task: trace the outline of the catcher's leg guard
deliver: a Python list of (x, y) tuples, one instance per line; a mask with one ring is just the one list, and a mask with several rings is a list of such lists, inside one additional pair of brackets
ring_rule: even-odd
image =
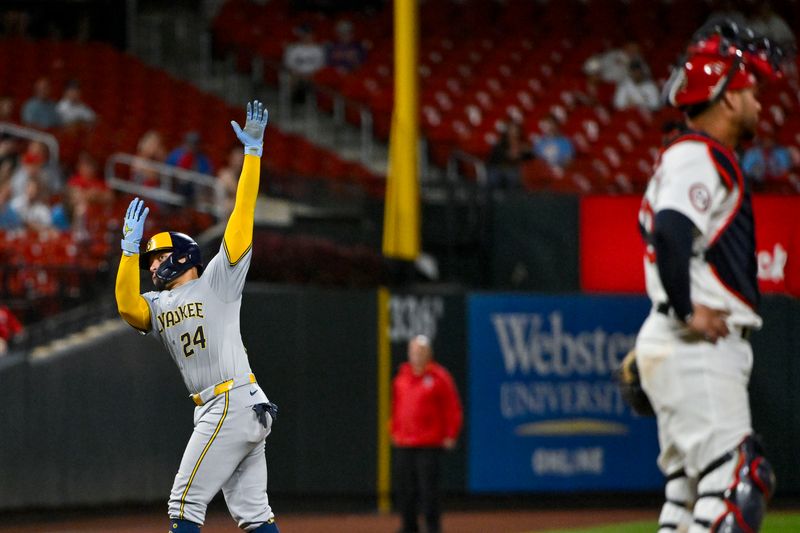
[(692, 487), (683, 469), (667, 476), (667, 482), (665, 488), (665, 500), (659, 518), (658, 533), (673, 533), (677, 531), (687, 531), (692, 521), (692, 517), (691, 508), (694, 497)]
[(753, 436), (747, 436), (739, 446), (711, 463), (699, 476), (697, 502), (694, 508), (694, 523), (690, 531), (718, 533), (754, 533), (759, 531), (765, 512), (767, 502), (774, 492), (775, 486), (775, 477), (771, 466), (762, 453), (761, 447)]

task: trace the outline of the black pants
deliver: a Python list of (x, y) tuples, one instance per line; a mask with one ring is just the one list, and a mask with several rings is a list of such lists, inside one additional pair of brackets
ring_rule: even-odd
[(439, 486), (439, 467), (441, 448), (423, 448), (395, 447), (395, 454), (396, 458), (397, 504), (402, 516), (402, 532), (418, 532), (418, 505), (425, 518), (426, 528), (427, 533), (438, 533), (440, 529)]

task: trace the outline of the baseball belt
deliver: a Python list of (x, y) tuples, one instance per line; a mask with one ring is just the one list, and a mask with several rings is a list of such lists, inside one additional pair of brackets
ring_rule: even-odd
[(217, 396), (240, 386), (249, 384), (256, 383), (256, 379), (253, 373), (235, 377), (231, 379), (209, 387), (198, 393), (190, 395), (192, 399), (197, 406), (202, 406), (209, 401)]
[[(744, 340), (749, 340), (750, 337), (753, 331), (753, 328), (748, 326), (733, 326), (732, 331), (736, 333)], [(671, 305), (667, 302), (662, 302), (657, 304), (655, 308), (658, 313), (668, 316), (670, 316)]]

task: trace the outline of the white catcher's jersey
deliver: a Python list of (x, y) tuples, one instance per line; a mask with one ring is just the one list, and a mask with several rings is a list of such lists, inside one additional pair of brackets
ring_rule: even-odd
[(248, 250), (236, 264), (230, 265), (223, 245), (218, 254), (208, 263), (200, 277), (172, 290), (148, 292), (142, 295), (149, 304), (151, 315), (151, 332), (163, 342), (179, 368), (189, 392), (193, 394), (226, 380), (251, 372), (247, 354), (240, 335), (240, 312), (242, 292), (252, 255), (252, 249)]
[(649, 241), (655, 216), (660, 210), (669, 209), (680, 212), (691, 220), (699, 232), (694, 239), (692, 257), (690, 261), (691, 302), (730, 312), (729, 324), (743, 326), (760, 327), (762, 322), (755, 310), (759, 298), (756, 275), (754, 232), (750, 194), (734, 154), (712, 139), (700, 133), (690, 133), (679, 138), (664, 151), (646, 190), (639, 215), (640, 228), (648, 243), (644, 261), (647, 293), (654, 304), (666, 303), (668, 299), (660, 279), (652, 245)]

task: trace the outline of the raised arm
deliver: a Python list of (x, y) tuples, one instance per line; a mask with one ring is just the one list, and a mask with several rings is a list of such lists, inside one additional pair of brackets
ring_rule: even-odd
[(151, 329), (151, 319), (149, 306), (140, 293), (139, 254), (139, 247), (143, 232), (145, 220), (149, 212), (149, 208), (144, 207), (144, 202), (135, 197), (129, 206), (125, 217), (121, 245), (123, 253), (120, 262), (115, 287), (115, 294), (119, 313), (126, 322), (138, 330), (145, 332)]
[(268, 119), (268, 112), (261, 102), (257, 100), (247, 104), (247, 115), (244, 130), (234, 121), (230, 122), (237, 136), (244, 146), (245, 157), (241, 175), (239, 180), (234, 207), (225, 230), (223, 242), (229, 264), (234, 265), (245, 255), (252, 245), (254, 214), (260, 179), (260, 160), (262, 153), (264, 132)]

